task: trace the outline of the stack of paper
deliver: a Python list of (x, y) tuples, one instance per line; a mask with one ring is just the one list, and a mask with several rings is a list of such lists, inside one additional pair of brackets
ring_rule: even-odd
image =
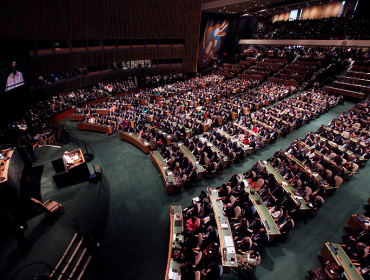
[(225, 236), (225, 239), (226, 247), (233, 247), (234, 245), (233, 241), (231, 236)]

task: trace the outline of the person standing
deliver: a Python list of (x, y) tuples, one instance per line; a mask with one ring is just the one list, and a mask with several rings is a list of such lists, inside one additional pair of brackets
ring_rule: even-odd
[(22, 252), (28, 251), (31, 247), (32, 246), (29, 242), (25, 237), (23, 233), (23, 227), (18, 224), (18, 223), (10, 213), (8, 211), (7, 216), (7, 228), (9, 231), (12, 237), (14, 237), (17, 241), (18, 245), (20, 248)]
[(66, 125), (63, 125), (62, 132), (64, 138), (67, 144), (68, 143), (69, 143), (70, 134), (66, 127)]

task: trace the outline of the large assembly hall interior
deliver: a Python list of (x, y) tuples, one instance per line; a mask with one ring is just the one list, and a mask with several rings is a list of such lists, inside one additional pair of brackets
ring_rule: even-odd
[(366, 165), (370, 156), (370, 0), (127, 0), (3, 0), (0, 4), (0, 256), (0, 280), (104, 280), (108, 279), (139, 280), (265, 280), (284, 279), (322, 280), (329, 279), (370, 280), (370, 167)]

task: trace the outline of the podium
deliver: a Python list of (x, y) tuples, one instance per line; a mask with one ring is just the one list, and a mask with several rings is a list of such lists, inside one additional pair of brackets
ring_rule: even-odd
[(68, 172), (65, 172), (64, 167), (63, 159), (62, 158), (54, 160), (53, 163), (56, 173), (56, 175), (52, 176), (57, 188), (62, 188), (70, 186), (75, 185), (88, 180), (90, 176), (90, 172), (81, 149), (77, 149), (69, 152), (69, 157), (71, 158), (72, 162), (68, 169)]
[(70, 179), (72, 184), (77, 184), (85, 181), (89, 179), (90, 175), (91, 175), (86, 162), (84, 158), (84, 156), (80, 148), (77, 149), (70, 152), (69, 153), (70, 158), (73, 160), (72, 164), (69, 168), (69, 173)]

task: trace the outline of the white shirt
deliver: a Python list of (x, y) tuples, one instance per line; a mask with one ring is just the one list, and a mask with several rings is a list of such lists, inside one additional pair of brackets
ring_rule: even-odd
[(69, 155), (63, 155), (63, 157), (62, 157), (66, 173), (67, 172), (69, 172), (69, 164), (72, 164), (73, 162)]
[(24, 81), (22, 73), (18, 71), (17, 70), (15, 76), (12, 72), (8, 77), (7, 80), (6, 87), (5, 91), (8, 91), (15, 88), (25, 84)]

